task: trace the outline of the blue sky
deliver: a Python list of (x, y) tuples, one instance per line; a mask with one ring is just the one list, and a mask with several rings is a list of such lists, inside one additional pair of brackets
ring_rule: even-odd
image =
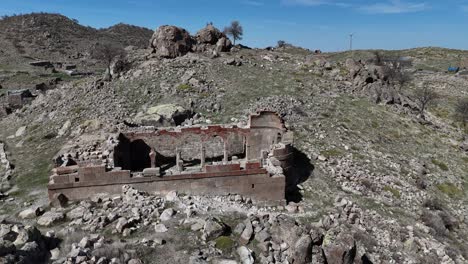
[(61, 13), (69, 17), (77, 19), (83, 24), (99, 28), (107, 27), (120, 22), (142, 26), (154, 29), (163, 24), (171, 24), (181, 26), (194, 33), (208, 22), (212, 22), (221, 29), (232, 20), (239, 20), (244, 28), (244, 39), (241, 43), (255, 47), (274, 46), (279, 39), (308, 48), (332, 51), (346, 50), (349, 45), (349, 34), (354, 33), (354, 48), (359, 49), (400, 49), (427, 46), (437, 46), (461, 49), (468, 49), (468, 0), (357, 0), (353, 1), (337, 0), (193, 0), (186, 1), (178, 0), (73, 0), (0, 0), (0, 15), (19, 13), (40, 12), (38, 11)]

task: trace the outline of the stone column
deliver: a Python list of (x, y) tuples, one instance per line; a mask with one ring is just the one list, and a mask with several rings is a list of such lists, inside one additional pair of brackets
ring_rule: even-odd
[(223, 162), (226, 163), (228, 162), (228, 143), (226, 138), (223, 142), (224, 142), (224, 146), (223, 151), (224, 155)]
[(250, 147), (247, 137), (245, 139), (244, 145), (245, 144), (244, 146), (245, 150), (245, 159), (247, 162), (251, 159), (249, 158), (250, 152)]
[(177, 147), (176, 150), (176, 165), (177, 169), (179, 172), (183, 171), (183, 166), (181, 158), (181, 152)]
[(206, 154), (205, 151), (205, 147), (202, 141), (201, 148), (201, 154), (200, 154), (201, 166), (202, 170), (205, 166), (205, 158)]
[(150, 159), (151, 163), (151, 168), (155, 168), (156, 166), (156, 153), (152, 147), (151, 150), (149, 154)]

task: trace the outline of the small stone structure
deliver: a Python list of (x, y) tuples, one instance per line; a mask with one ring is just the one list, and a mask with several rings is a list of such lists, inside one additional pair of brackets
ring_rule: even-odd
[(33, 95), (29, 89), (23, 89), (19, 90), (9, 91), (7, 93), (7, 105), (12, 109), (19, 109), (23, 107), (23, 106), (32, 102), (35, 96)]
[(274, 112), (263, 111), (250, 115), (248, 124), (245, 128), (234, 125), (218, 125), (185, 127), (137, 129), (119, 134), (113, 144), (111, 151), (106, 151), (105, 158), (101, 154), (97, 157), (83, 161), (71, 156), (59, 160), (48, 185), (50, 199), (61, 193), (71, 200), (80, 200), (99, 193), (119, 194), (123, 185), (130, 185), (142, 191), (164, 194), (174, 190), (184, 193), (196, 195), (216, 195), (239, 194), (261, 203), (272, 204), (285, 201), (286, 176), (288, 177), (293, 156), (293, 134), (285, 128), (283, 120)]

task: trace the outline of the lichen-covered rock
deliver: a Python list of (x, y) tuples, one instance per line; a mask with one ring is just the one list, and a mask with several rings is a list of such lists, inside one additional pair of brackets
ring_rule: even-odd
[(153, 52), (158, 56), (166, 58), (173, 58), (185, 55), (191, 50), (194, 41), (188, 32), (184, 29), (174, 26), (165, 25), (158, 28), (153, 35), (151, 42), (151, 48), (153, 48)]

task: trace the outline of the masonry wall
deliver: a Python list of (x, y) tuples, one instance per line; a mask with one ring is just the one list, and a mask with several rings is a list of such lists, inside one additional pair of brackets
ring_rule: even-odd
[[(55, 193), (62, 193), (68, 198), (72, 200), (79, 200), (88, 198), (95, 194), (99, 193), (120, 194), (123, 185), (130, 185), (140, 190), (152, 193), (164, 194), (170, 191), (175, 190), (182, 193), (197, 195), (215, 195), (240, 194), (246, 197), (249, 197), (256, 202), (266, 204), (272, 204), (285, 201), (285, 177), (272, 177), (263, 169), (259, 168), (259, 164), (250, 164), (249, 169), (245, 170), (206, 173), (194, 174), (185, 174), (163, 177), (146, 177), (130, 178), (130, 171), (114, 171), (106, 172), (102, 166), (89, 167), (85, 168), (69, 169), (68, 174), (60, 175), (56, 175), (54, 179), (55, 184), (49, 185), (49, 197), (52, 198)], [(74, 181), (78, 178), (78, 182)]]

